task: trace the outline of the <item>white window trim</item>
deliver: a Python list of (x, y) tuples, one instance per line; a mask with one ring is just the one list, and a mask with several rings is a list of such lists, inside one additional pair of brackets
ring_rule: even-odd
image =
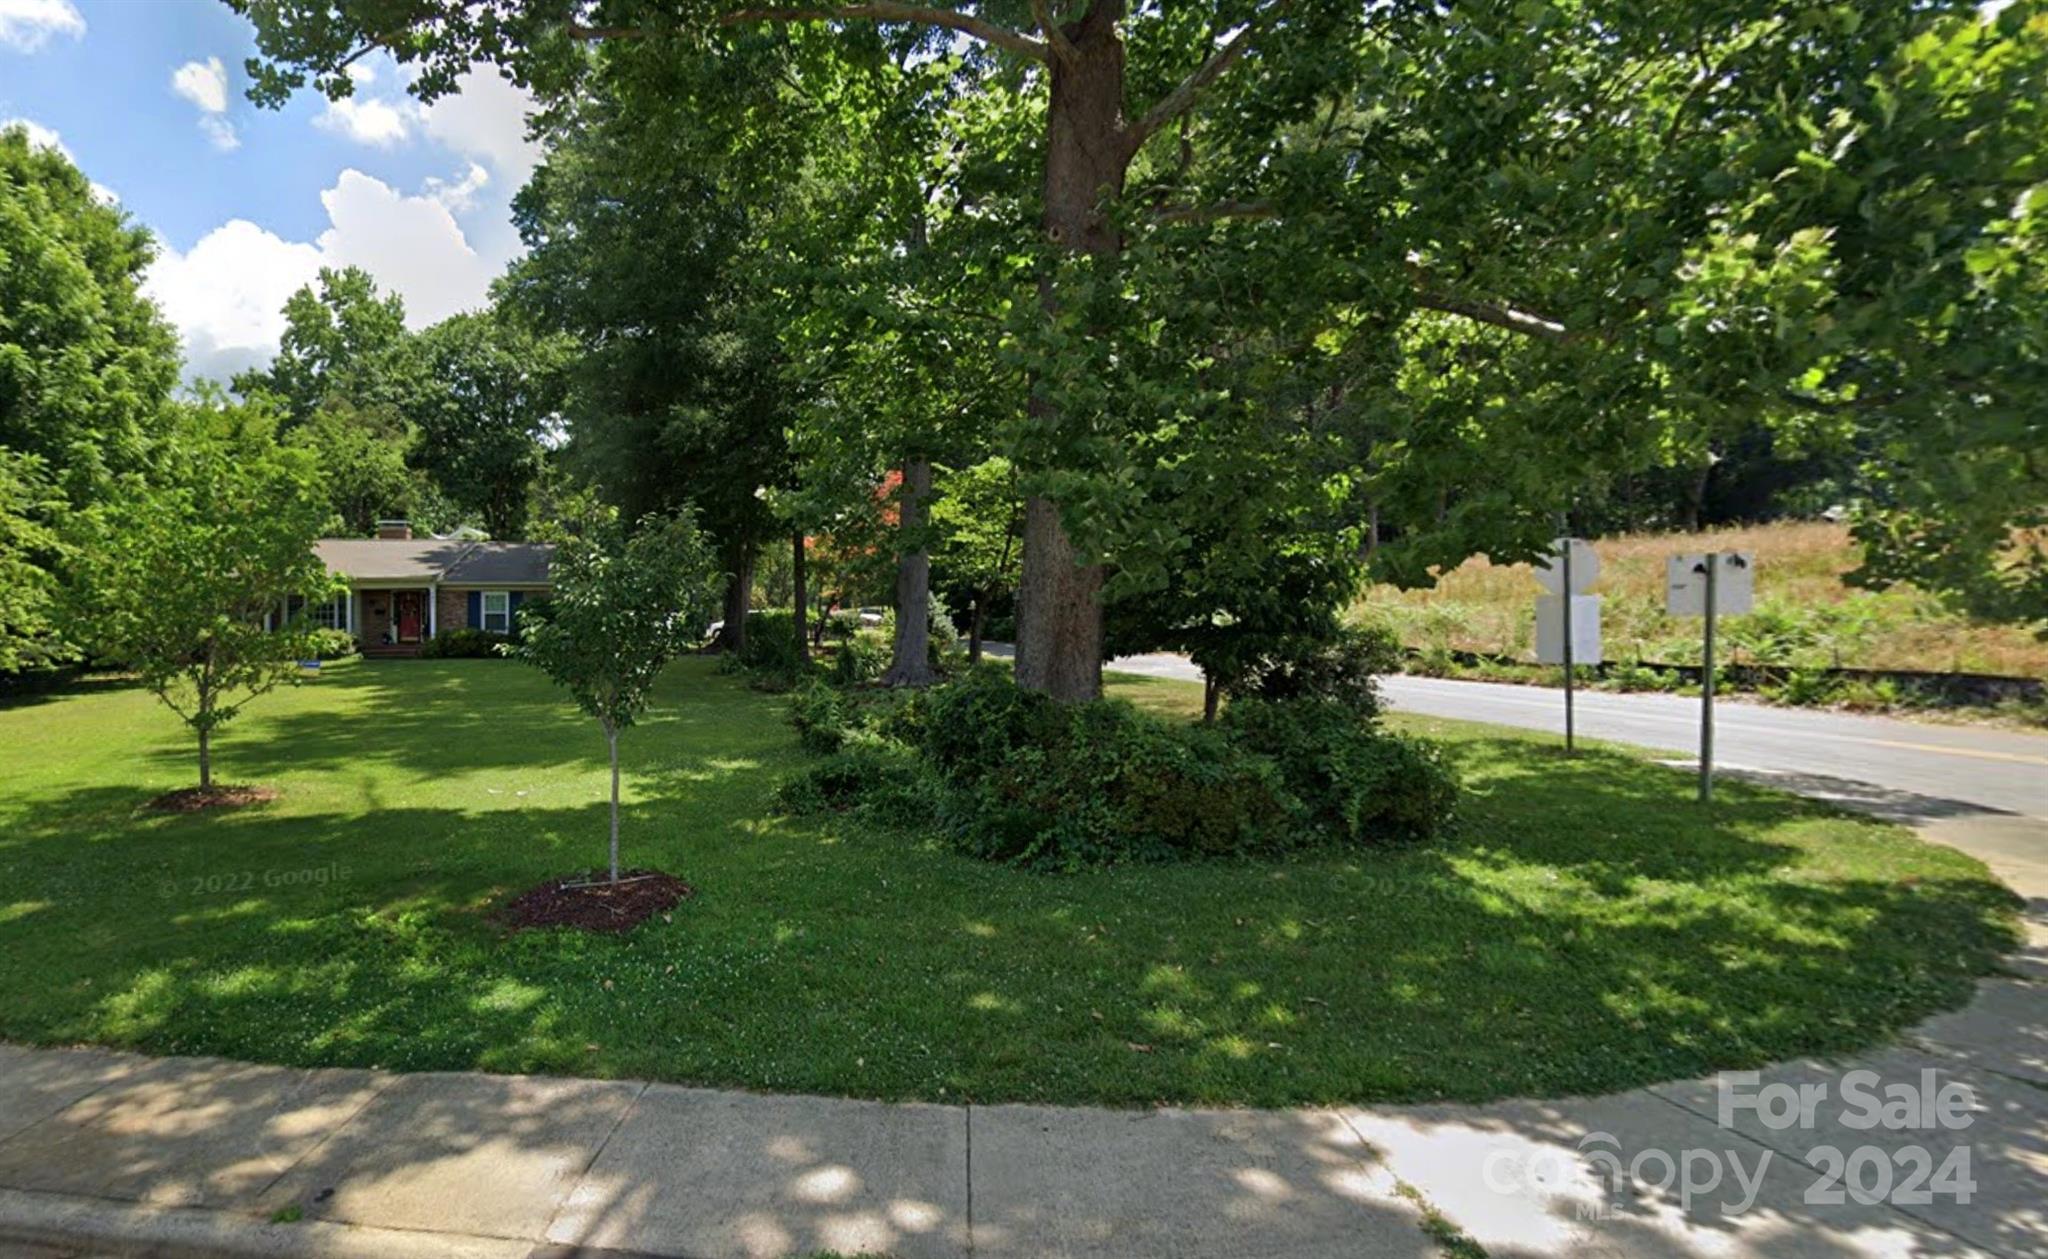
[[(503, 590), (483, 590), (481, 594), (480, 608), (482, 623), (480, 628), (487, 632), (509, 634), (511, 626), (511, 611), (510, 592)], [(502, 618), (501, 624), (494, 627), (492, 621), (494, 615)], [(492, 602), (494, 598), (500, 602), (499, 608), (494, 612)]]

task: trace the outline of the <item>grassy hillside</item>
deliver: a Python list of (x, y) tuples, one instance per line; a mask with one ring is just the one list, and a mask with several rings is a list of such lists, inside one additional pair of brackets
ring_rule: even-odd
[[(1851, 589), (1841, 577), (1858, 563), (1857, 548), (1842, 525), (1797, 523), (1689, 534), (1631, 535), (1598, 541), (1604, 646), (1608, 660), (1689, 663), (1699, 656), (1699, 624), (1667, 617), (1663, 612), (1665, 563), (1669, 554), (1710, 550), (1751, 551), (1757, 558), (1757, 612), (1725, 621), (1726, 662), (1976, 672), (2023, 676), (2048, 676), (2048, 645), (2020, 627), (1972, 625), (1923, 593), (1903, 588), (1880, 593)], [(1428, 592), (1371, 588), (1356, 610), (1361, 620), (1389, 625), (1412, 647), (1527, 656), (1532, 652), (1533, 602), (1539, 590), (1526, 565), (1495, 565), (1482, 558), (1466, 562)]]

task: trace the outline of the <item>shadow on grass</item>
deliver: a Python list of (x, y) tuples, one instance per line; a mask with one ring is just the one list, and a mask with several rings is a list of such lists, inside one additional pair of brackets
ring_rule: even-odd
[[(626, 859), (683, 876), (701, 897), (619, 941), (543, 932), (505, 940), (480, 913), (499, 898), (603, 859), (602, 741), (544, 682), (506, 662), (456, 669), (376, 663), (321, 681), (347, 702), (255, 721), (224, 758), (234, 779), (291, 778), (311, 798), (359, 805), (341, 812), (295, 800), (231, 814), (168, 818), (135, 813), (141, 794), (94, 786), (38, 800), (0, 840), (0, 948), (20, 965), (0, 981), (0, 1033), (298, 1064), (564, 1072), (884, 1097), (1284, 1103), (1580, 1094), (1869, 1044), (1963, 998), (2009, 942), (2010, 897), (1969, 860), (1813, 804), (1732, 785), (1712, 812), (1694, 807), (1681, 774), (1609, 751), (1566, 760), (1522, 739), (1479, 737), (1449, 745), (1471, 786), (1461, 828), (1438, 846), (1039, 877), (947, 853), (932, 835), (763, 819), (770, 783), (797, 756), (768, 699), (691, 672), (627, 742)], [(379, 773), (425, 784), (484, 765), (566, 766), (573, 805), (468, 794), (472, 807), (388, 803)]]

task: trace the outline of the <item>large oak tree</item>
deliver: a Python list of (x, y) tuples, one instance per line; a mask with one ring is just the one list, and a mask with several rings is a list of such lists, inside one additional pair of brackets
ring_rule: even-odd
[[(1784, 6), (1760, 1), (1464, 4), (1233, 0), (1130, 8), (1123, 1), (758, 6), (669, 0), (527, 3), (234, 1), (258, 30), (257, 97), (275, 102), (305, 82), (345, 95), (348, 63), (378, 47), (422, 68), (418, 91), (444, 92), (474, 60), (497, 61), (550, 97), (572, 93), (595, 45), (637, 41), (686, 57), (746, 50), (792, 26), (929, 32), (925, 55), (955, 56), (1043, 122), (1034, 145), (1001, 156), (1038, 172), (1040, 238), (1025, 252), (1039, 293), (1033, 318), (1012, 321), (1008, 345), (1031, 382), (1028, 421), (1005, 440), (1028, 493), (1018, 672), (1022, 683), (1071, 700), (1098, 692), (1104, 600), (1160, 587), (1190, 534), (1157, 484), (1190, 481), (1184, 448), (1229, 450), (1291, 413), (1315, 445), (1345, 444), (1362, 510), (1403, 508), (1403, 541), (1375, 557), (1407, 579), (1480, 546), (1510, 555), (1533, 548), (1575, 487), (1759, 418), (1805, 432), (1875, 427), (1901, 476), (1894, 501), (1867, 532), (1877, 572), (1941, 573), (1952, 588), (2039, 589), (2042, 560), (2000, 550), (2040, 503), (2043, 86), (2048, 27), (2037, 0), (2019, 0), (1989, 21), (1964, 2)], [(1455, 388), (1437, 388), (1428, 362), (1461, 364)]]

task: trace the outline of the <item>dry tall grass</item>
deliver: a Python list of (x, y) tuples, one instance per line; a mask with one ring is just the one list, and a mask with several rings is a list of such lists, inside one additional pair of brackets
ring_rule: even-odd
[[(1698, 658), (1699, 624), (1663, 613), (1666, 558), (1677, 552), (1744, 550), (1757, 556), (1757, 613), (1725, 622), (1734, 661), (2048, 676), (2048, 645), (2021, 627), (1975, 625), (1910, 587), (1872, 593), (1845, 586), (1841, 577), (1858, 563), (1858, 549), (1843, 526), (1824, 523), (1793, 523), (1685, 534), (1625, 535), (1595, 542), (1602, 569), (1593, 593), (1604, 594), (1603, 635), (1607, 659), (1689, 662)], [(1445, 648), (1528, 657), (1532, 652), (1533, 602), (1539, 591), (1527, 565), (1498, 565), (1477, 557), (1444, 576), (1434, 590), (1404, 592), (1383, 586), (1370, 588), (1355, 610), (1360, 619), (1386, 623), (1416, 649)]]

